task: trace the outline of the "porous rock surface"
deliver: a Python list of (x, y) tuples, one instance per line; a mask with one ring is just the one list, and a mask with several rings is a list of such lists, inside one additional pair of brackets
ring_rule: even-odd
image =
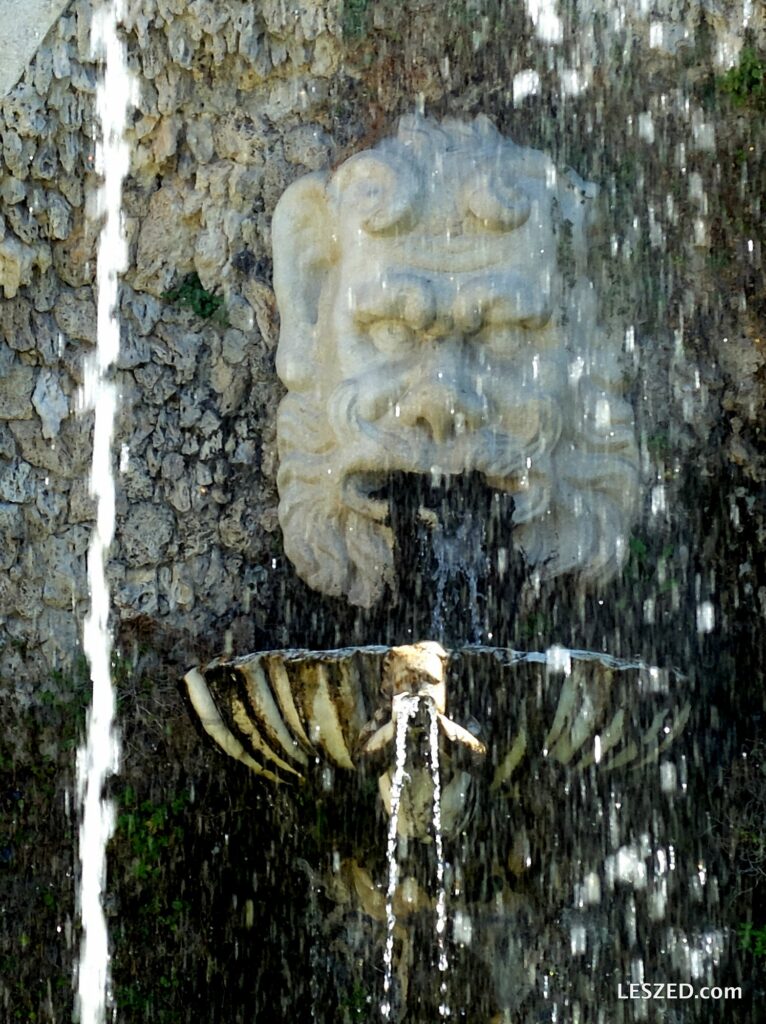
[[(276, 202), (293, 180), (374, 147), (413, 108), (433, 118), (489, 116), (501, 134), (600, 185), (605, 209), (590, 271), (605, 317), (622, 326), (626, 391), (635, 411), (643, 505), (622, 579), (586, 606), (560, 590), (516, 614), (508, 633), (518, 649), (570, 643), (688, 668), (699, 699), (689, 738), (689, 793), (658, 809), (651, 785), (629, 806), (613, 849), (633, 849), (638, 821), (679, 835), (679, 864), (706, 866), (708, 886), (676, 881), (676, 892), (694, 892), (709, 956), (708, 924), (729, 900), (711, 845), (740, 846), (709, 821), (722, 745), (719, 721), (736, 709), (751, 731), (762, 723), (766, 584), (766, 449), (763, 432), (766, 385), (766, 298), (762, 254), (763, 107), (730, 102), (718, 82), (746, 45), (766, 55), (766, 7), (740, 0), (550, 0), (257, 0), (129, 0), (125, 37), (141, 95), (129, 129), (133, 166), (123, 194), (131, 263), (121, 291), (122, 349), (116, 374), (122, 398), (116, 445), (117, 531), (110, 564), (117, 644), (139, 664), (118, 678), (125, 783), (109, 875), (115, 999), (121, 1021), (198, 1020), (202, 1006), (222, 1020), (271, 1018), (283, 1002), (286, 965), (299, 1020), (321, 1005), (337, 1021), (378, 985), (358, 916), (337, 904), (336, 951), (307, 969), (310, 946), (296, 940), (295, 909), (307, 905), (305, 866), (321, 830), (336, 841), (320, 804), (269, 794), (230, 774), (194, 731), (175, 685), (185, 669), (230, 641), (235, 654), (277, 646), (340, 646), (357, 641), (348, 631), (317, 643), (311, 627), (344, 611), (297, 584), (283, 551), (277, 520), (275, 416), (283, 392), (273, 365), (279, 325), (272, 286), (271, 219)], [(93, 419), (82, 411), (83, 360), (95, 346), (96, 189), (94, 100), (99, 71), (89, 52), (91, 2), (71, 0), (0, 102), (0, 715), (0, 883), (7, 926), (0, 935), (0, 1004), (20, 1020), (69, 1021), (79, 933), (73, 921), (77, 816), (72, 810), (73, 762), (91, 686), (75, 662), (87, 600), (86, 559), (94, 512), (88, 484)], [(593, 828), (577, 787), (554, 809), (529, 786), (514, 823), (543, 809), (534, 857), (557, 870), (539, 876), (545, 906), (573, 904), (567, 858), (603, 858), (603, 830)], [(518, 903), (504, 910), (493, 866), (492, 901), (474, 933), (497, 963), (525, 950), (530, 918)], [(163, 297), (191, 272), (224, 301), (225, 316), (205, 319)], [(622, 886), (627, 902), (604, 899), (597, 934), (615, 936), (647, 894)], [(569, 928), (579, 917), (550, 914), (535, 949), (565, 951), (573, 973), (583, 961), (569, 955)], [(490, 857), (468, 857), (467, 891), (485, 891)], [(728, 934), (751, 916), (751, 894), (726, 905)], [(524, 870), (526, 847), (495, 851), (513, 874)], [(353, 816), (358, 835), (378, 836), (379, 819), (361, 816), (356, 793)], [(608, 1016), (616, 992), (608, 970), (598, 994)], [(530, 980), (528, 966), (506, 976), (516, 997)], [(487, 972), (471, 959), (470, 986), (489, 989)], [(341, 986), (330, 955), (358, 965)], [(301, 615), (311, 628), (286, 636), (282, 625)], [(135, 839), (143, 836), (152, 855), (137, 863)], [(360, 642), (403, 641), (379, 632)]]
[[(274, 485), (274, 411), (281, 394), (272, 369), (277, 327), (270, 283), (269, 220), (276, 200), (293, 177), (329, 162), (334, 142), (311, 113), (323, 104), (338, 64), (339, 23), (329, 4), (308, 4), (298, 12), (278, 2), (260, 3), (131, 2), (125, 24), (130, 66), (140, 80), (140, 104), (129, 132), (133, 170), (125, 190), (125, 218), (132, 260), (121, 293), (122, 347), (116, 374), (121, 397), (117, 442), (118, 526), (110, 572), (116, 619), (166, 618), (190, 637), (223, 620), (221, 637), (244, 593), (256, 586), (277, 549)], [(97, 341), (94, 290), (98, 225), (92, 214), (98, 180), (94, 172), (95, 98), (98, 69), (89, 51), (91, 4), (78, 0), (66, 6), (21, 78), (0, 103), (2, 170), (0, 189), (0, 523), (0, 619), (5, 641), (0, 648), (0, 677), (45, 673), (69, 661), (78, 647), (80, 623), (87, 604), (86, 553), (93, 508), (88, 489), (92, 417), (80, 412), (83, 359)], [(163, 294), (194, 270), (204, 288), (223, 297), (225, 314), (210, 322), (164, 300)]]
[[(436, 113), (471, 116), (483, 109), (521, 142), (554, 149), (587, 177), (604, 182), (615, 222), (628, 214), (614, 167), (598, 162), (612, 130), (597, 112), (614, 99), (614, 116), (648, 169), (655, 166), (645, 152), (654, 140), (679, 137), (674, 161), (690, 158), (689, 188), (676, 204), (658, 202), (667, 190), (659, 177), (638, 184), (647, 191), (641, 219), (611, 243), (616, 254), (646, 246), (659, 257), (683, 234), (682, 257), (701, 270), (682, 298), (668, 285), (668, 301), (696, 316), (715, 276), (707, 260), (715, 186), (716, 117), (673, 85), (706, 24), (714, 36), (710, 67), (733, 61), (743, 33), (732, 35), (723, 2), (660, 6), (662, 16), (617, 24), (594, 4), (600, 33), (563, 38), (520, 7), (508, 24), (519, 44), (499, 75), (492, 15), (444, 19), (442, 5), (421, 1), (409, 12), (361, 4), (346, 14), (334, 0), (240, 2), (236, 0), (130, 0), (124, 33), (141, 96), (128, 133), (133, 160), (123, 202), (131, 265), (121, 288), (122, 348), (116, 373), (122, 399), (117, 436), (118, 524), (110, 568), (116, 626), (153, 619), (193, 641), (232, 634), (242, 648), (270, 613), (267, 582), (282, 551), (276, 516), (274, 411), (283, 394), (273, 368), (278, 322), (271, 282), (270, 222), (276, 202), (293, 179), (336, 163), (394, 128), (397, 115), (425, 103)], [(89, 51), (91, 3), (73, 0), (59, 16), (29, 65), (0, 103), (0, 604), (0, 678), (35, 678), (72, 659), (87, 602), (86, 551), (94, 510), (88, 491), (92, 422), (80, 409), (83, 359), (95, 344), (95, 95), (99, 69)], [(655, 301), (637, 291), (606, 290), (636, 324), (627, 347), (634, 392), (644, 403), (639, 411), (645, 486), (673, 489), (678, 463), (655, 438), (665, 432), (675, 453), (700, 452), (719, 416), (725, 417), (723, 451), (751, 482), (763, 481), (764, 467), (753, 438), (763, 399), (762, 312), (737, 313), (733, 333), (710, 342), (720, 356), (699, 366), (694, 338), (668, 336), (635, 356), (641, 304)], [(193, 271), (205, 289), (222, 296), (225, 317), (201, 318), (164, 297)], [(639, 101), (609, 93), (617, 79), (615, 39), (651, 83)], [(549, 90), (577, 111), (580, 144), (562, 143), (557, 113), (537, 115), (537, 98)], [(757, 11), (749, 28), (762, 42), (763, 24)], [(556, 67), (539, 57), (559, 45)]]

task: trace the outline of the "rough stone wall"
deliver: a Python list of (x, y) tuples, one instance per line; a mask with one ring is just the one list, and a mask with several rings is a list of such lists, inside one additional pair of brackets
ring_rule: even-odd
[[(278, 326), (271, 284), (270, 218), (278, 197), (294, 178), (337, 161), (393, 129), (397, 115), (419, 104), (435, 115), (486, 112), (519, 141), (540, 146), (605, 186), (612, 222), (624, 233), (605, 239), (605, 291), (641, 337), (642, 314), (660, 309), (645, 278), (615, 291), (609, 253), (618, 253), (631, 276), (641, 245), (670, 281), (673, 260), (684, 262), (662, 300), (675, 319), (706, 314), (704, 296), (722, 277), (710, 259), (715, 229), (735, 235), (715, 194), (729, 124), (688, 94), (735, 55), (746, 34), (725, 3), (665, 4), (657, 18), (598, 3), (586, 15), (562, 3), (558, 27), (542, 20), (540, 4), (418, 2), (408, 5), (327, 2), (132, 0), (125, 27), (130, 63), (140, 82), (140, 104), (129, 133), (133, 163), (124, 198), (131, 266), (122, 289), (123, 345), (117, 372), (123, 399), (119, 427), (118, 531), (111, 568), (116, 624), (162, 622), (191, 649), (199, 637), (218, 644), (229, 629), (237, 649), (247, 649), (275, 609), (274, 580), (285, 576), (276, 517), (274, 417), (281, 391), (272, 366)], [(0, 395), (0, 678), (19, 678), (20, 691), (75, 652), (86, 601), (85, 558), (93, 510), (88, 494), (91, 418), (79, 413), (83, 357), (95, 344), (94, 96), (99, 69), (89, 53), (90, 2), (74, 0), (57, 21), (26, 71), (0, 105), (2, 160), (0, 187)], [(699, 361), (698, 337), (674, 342), (673, 331), (634, 359), (633, 391), (645, 403), (639, 413), (647, 494), (660, 484), (667, 505), (681, 477), (673, 467), (692, 453), (704, 468), (711, 426), (726, 419), (722, 448), (758, 483), (764, 473), (754, 433), (761, 414), (764, 361), (759, 310), (746, 297), (724, 342), (712, 339), (717, 358)], [(193, 271), (206, 291), (223, 297), (220, 315), (205, 320), (163, 297)], [(675, 209), (667, 180), (686, 152), (692, 165)], [(755, 8), (749, 29), (763, 45), (763, 18)], [(617, 87), (626, 67), (639, 85), (628, 94)], [(641, 194), (640, 224), (634, 220), (637, 180)], [(741, 253), (735, 258), (758, 273), (754, 258)]]
[[(543, 603), (518, 617), (517, 646), (573, 642), (690, 666), (703, 697), (688, 731), (690, 795), (699, 828), (677, 828), (691, 864), (710, 863), (712, 844), (736, 848), (742, 829), (710, 832), (709, 800), (721, 775), (721, 722), (748, 738), (763, 728), (766, 586), (766, 447), (763, 432), (766, 378), (766, 293), (762, 261), (765, 136), (763, 106), (731, 103), (715, 83), (746, 43), (765, 55), (764, 6), (753, 0), (747, 36), (741, 0), (560, 0), (348, 0), (344, 3), (210, 0), (131, 0), (127, 40), (143, 98), (132, 129), (133, 171), (124, 196), (133, 267), (123, 286), (122, 408), (118, 445), (118, 533), (111, 566), (116, 627), (158, 656), (179, 659), (199, 641), (247, 652), (277, 632), (307, 594), (296, 592), (276, 524), (274, 414), (281, 394), (273, 365), (277, 323), (271, 288), (270, 217), (277, 198), (294, 177), (372, 144), (416, 105), (435, 116), (488, 114), (502, 131), (602, 185), (606, 206), (600, 298), (626, 329), (626, 369), (637, 416), (645, 508), (623, 581), (582, 614)], [(0, 930), (0, 1015), (49, 1022), (72, 1019), (71, 978), (79, 940), (73, 919), (76, 817), (71, 811), (72, 762), (91, 688), (81, 673), (57, 674), (77, 649), (86, 599), (85, 558), (93, 511), (88, 494), (91, 419), (78, 413), (83, 357), (95, 343), (94, 96), (97, 69), (88, 52), (90, 3), (73, 0), (0, 106), (0, 708), (5, 727), (0, 735), (0, 891), (8, 927)], [(309, 1019), (319, 1004), (292, 906), (304, 907), (307, 890), (294, 865), (307, 856), (307, 838), (327, 820), (311, 801), (296, 827), (296, 805), (222, 769), (219, 755), (202, 747), (175, 689), (176, 664), (160, 675), (154, 657), (119, 678), (125, 792), (120, 809), (145, 819), (151, 863), (138, 865), (133, 827), (121, 824), (110, 865), (116, 1000), (122, 1022), (185, 1021), (272, 1018), (284, 1004), (285, 964), (307, 1007), (290, 1008), (290, 1019)], [(162, 297), (191, 271), (223, 299), (228, 323), (198, 317)], [(752, 913), (753, 897), (734, 893), (737, 866), (721, 878), (720, 910), (731, 935)], [(657, 820), (649, 786), (625, 826)], [(556, 821), (585, 820), (575, 787)], [(697, 613), (712, 601), (715, 630), (701, 637)], [(182, 815), (172, 805), (191, 780), (197, 788)], [(238, 923), (254, 899), (256, 928)], [(754, 1008), (741, 1021), (762, 1020), (761, 988)], [(753, 979), (751, 958), (731, 978)], [(338, 971), (326, 970), (327, 991), (338, 989)]]
[[(140, 79), (140, 106), (129, 134), (134, 163), (124, 199), (132, 266), (122, 289), (122, 347), (117, 373), (122, 399), (119, 428), (118, 532), (110, 573), (117, 617), (165, 619), (191, 636), (226, 618), (278, 550), (274, 484), (274, 409), (280, 395), (272, 367), (277, 328), (270, 278), (269, 221), (274, 205), (290, 179), (328, 163), (333, 142), (311, 113), (327, 104), (328, 82), (338, 67), (339, 21), (325, 5), (308, 5), (299, 16), (282, 4), (160, 2), (131, 4), (126, 26), (131, 68)], [(90, 2), (74, 2), (61, 16), (26, 72), (2, 103), (2, 214), (0, 218), (0, 335), (0, 609), (6, 641), (0, 654), (0, 676), (31, 679), (72, 657), (87, 597), (85, 558), (93, 510), (88, 491), (92, 417), (80, 414), (83, 357), (95, 343), (94, 272), (98, 224), (93, 216), (96, 65), (89, 53)], [(221, 314), (211, 323), (161, 298), (192, 270), (206, 289), (225, 298)]]

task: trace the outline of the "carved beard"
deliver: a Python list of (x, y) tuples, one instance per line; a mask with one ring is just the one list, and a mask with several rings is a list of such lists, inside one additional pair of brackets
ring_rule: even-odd
[[(394, 412), (402, 387), (395, 378), (379, 386), (365, 378), (345, 382), (335, 389), (328, 404), (329, 421), (339, 443), (337, 467), (344, 484), (344, 502), (371, 518), (379, 519), (379, 504), (368, 497), (389, 473), (396, 472), (448, 477), (478, 472), (491, 488), (513, 493), (515, 500), (515, 523), (524, 522), (542, 513), (550, 499), (550, 453), (561, 435), (561, 411), (550, 397), (539, 394), (506, 408), (497, 397), (492, 401), (492, 425), (452, 431), (448, 439), (436, 440), (424, 426), (405, 426)], [(506, 429), (509, 420), (523, 427), (523, 432)]]
[(346, 596), (352, 604), (369, 608), (381, 597), (386, 585), (394, 585), (393, 535), (389, 526), (350, 507), (344, 500), (344, 478), (337, 470), (338, 442), (329, 426), (326, 411), (316, 399), (307, 394), (291, 393), (283, 399), (278, 411), (278, 429), (280, 464), (277, 481), (280, 498), (279, 519), (283, 535), (285, 553), (302, 579), (312, 588), (330, 596)]
[[(492, 426), (483, 426), (437, 441), (419, 426), (404, 427), (392, 413), (401, 385), (395, 379), (382, 384), (363, 379), (343, 382), (332, 393), (325, 408), (315, 396), (291, 392), (283, 399), (278, 415), (280, 520), (286, 554), (308, 586), (331, 596), (346, 596), (351, 603), (368, 608), (379, 600), (387, 586), (395, 588), (393, 532), (388, 524), (389, 504), (375, 495), (391, 472), (450, 476), (478, 472), (490, 487), (514, 494), (514, 540), (543, 577), (578, 569), (583, 578), (593, 580), (612, 575), (624, 559), (619, 536), (636, 489), (632, 412), (622, 398), (611, 397), (613, 415), (608, 438), (589, 427), (587, 417), (578, 415), (573, 424), (564, 424), (559, 397), (535, 393), (522, 403), (516, 393), (512, 407), (494, 395)], [(603, 539), (618, 537), (617, 548)]]

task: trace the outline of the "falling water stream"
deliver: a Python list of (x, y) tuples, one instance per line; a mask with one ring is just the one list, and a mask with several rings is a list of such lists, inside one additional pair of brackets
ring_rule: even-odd
[(400, 694), (394, 698), (392, 710), (396, 725), (395, 738), (395, 757), (390, 799), (390, 815), (387, 841), (386, 940), (384, 955), (384, 978), (381, 1014), (384, 1020), (390, 1019), (392, 1009), (391, 998), (394, 958), (393, 954), (396, 920), (394, 901), (399, 880), (399, 851), (398, 830), (400, 806), (403, 790), (409, 779), (407, 771), (407, 740), (410, 721), (417, 715), (421, 702), (425, 700), (429, 716), (428, 757), (433, 788), (432, 825), (436, 864), (435, 868), (436, 912), (434, 925), (437, 955), (437, 967), (441, 976), (439, 986), (439, 1016), (443, 1019), (450, 1016), (447, 994), (446, 974), (449, 965), (447, 953), (447, 916), (445, 874), (445, 861), (441, 822), (441, 786), (439, 752), (439, 722), (436, 708), (431, 700), (414, 695)]
[(456, 587), (462, 578), (465, 582), (468, 596), (467, 607), (462, 610), (469, 614), (468, 643), (479, 643), (483, 639), (479, 597), (479, 580), (485, 575), (486, 553), (486, 524), (469, 510), (458, 524), (451, 529), (447, 528), (439, 517), (426, 521), (431, 536), (423, 540), (429, 541), (435, 561), (435, 590), (430, 636), (443, 639), (448, 628), (449, 612), (447, 598), (450, 587)]
[(441, 974), (439, 1012), (441, 1017), (448, 1017), (450, 1012), (446, 997), (447, 993), (446, 973), (448, 969), (448, 961), (446, 947), (447, 910), (446, 906), (445, 863), (441, 822), (441, 786), (439, 752), (439, 725), (436, 707), (430, 701), (428, 705), (429, 719), (429, 756), (433, 787), (433, 827), (436, 856), (436, 937), (438, 957), (438, 969)]
[(77, 783), (81, 825), (79, 837), (80, 879), (78, 909), (82, 927), (81, 953), (78, 968), (78, 1003), (80, 1024), (103, 1024), (111, 997), (109, 939), (102, 899), (106, 877), (106, 848), (115, 826), (114, 803), (102, 795), (106, 780), (119, 769), (119, 743), (114, 727), (115, 695), (111, 674), (112, 641), (109, 628), (110, 596), (105, 567), (115, 527), (115, 489), (112, 449), (118, 394), (110, 375), (119, 353), (118, 275), (127, 265), (127, 250), (121, 226), (121, 188), (129, 167), (129, 151), (123, 137), (126, 112), (132, 97), (131, 81), (126, 68), (124, 48), (117, 34), (117, 25), (124, 12), (121, 1), (105, 5), (93, 14), (92, 45), (94, 55), (104, 60), (104, 75), (98, 89), (97, 108), (103, 138), (97, 149), (98, 169), (103, 178), (98, 213), (103, 219), (98, 252), (97, 348), (94, 357), (86, 361), (83, 406), (95, 412), (91, 482), (91, 490), (96, 502), (96, 519), (87, 560), (91, 606), (83, 628), (84, 649), (89, 662), (93, 690), (85, 743), (77, 752)]
[(384, 1020), (389, 1020), (391, 1015), (391, 989), (393, 978), (393, 962), (394, 934), (396, 923), (394, 908), (394, 899), (399, 879), (398, 852), (398, 831), (399, 809), (403, 788), (406, 780), (407, 742), (407, 732), (409, 721), (417, 713), (420, 697), (401, 694), (393, 698), (392, 711), (396, 725), (395, 738), (395, 759), (390, 798), (391, 802), (387, 846), (388, 880), (386, 894), (386, 940), (384, 956), (384, 977), (381, 1013)]
[[(764, 328), (763, 195), (765, 8), (748, 0), (490, 0), (380, 4), (29, 0), (6, 8), (51, 12), (0, 100), (0, 593), (0, 695), (8, 723), (0, 750), (0, 1020), (72, 1020), (73, 976), (79, 1024), (209, 1021), (488, 1020), (595, 1022), (642, 1019), (688, 1024), (760, 1021), (766, 986), (763, 831)], [(409, 109), (471, 125), (479, 111), (528, 154), (536, 149), (598, 184), (603, 216), (587, 246), (585, 306), (597, 295), (604, 321), (590, 333), (586, 314), (553, 318), (541, 343), (588, 414), (570, 425), (586, 436), (601, 405), (575, 355), (596, 361), (614, 335), (616, 366), (635, 413), (642, 509), (621, 538), (628, 557), (621, 577), (585, 592), (568, 576), (541, 582), (526, 567), (511, 493), (494, 494), (480, 472), (431, 477), (414, 458), (363, 468), (386, 486), (398, 589), (366, 609), (302, 584), (279, 537), (275, 495), (278, 315), (298, 311), (297, 295), (280, 304), (274, 292), (271, 216), (280, 193), (309, 172), (307, 193), (352, 155), (355, 171), (377, 164), (372, 152)], [(292, 800), (202, 745), (174, 688), (189, 649), (216, 650), (226, 630), (235, 652), (439, 642), (454, 655), (448, 710), (457, 723), (481, 722), (489, 752), (459, 807), (453, 777), (473, 761), (449, 745), (429, 703), (397, 703), (390, 822), (383, 826), (373, 774), (319, 768)], [(534, 363), (535, 330), (437, 341), (435, 330), (401, 356), (415, 368), (455, 358), (455, 401), (462, 404), (458, 370), (477, 361), (488, 391), (477, 415), (491, 447), (509, 423), (530, 444), (549, 412), (522, 413), (549, 385)], [(119, 279), (127, 257), (120, 226), (122, 182), (130, 161), (136, 175), (124, 185), (136, 258), (122, 289), (123, 335), (142, 364), (118, 370), (130, 400), (130, 481), (115, 502)], [(83, 620), (81, 432), (70, 416), (97, 284), (97, 346), (85, 366), (81, 406), (94, 421), (91, 485), (96, 517), (87, 558), (90, 607)], [(310, 336), (343, 332), (347, 275), (368, 262), (362, 248), (340, 252), (316, 261), (304, 273), (323, 305)], [(638, 983), (743, 985), (744, 1001), (627, 1001), (618, 992)], [(73, 656), (80, 622), (92, 685), (86, 735), (76, 756), (78, 856), (73, 869), (67, 792), (82, 701)], [(117, 732), (111, 625), (147, 648)], [(230, 325), (165, 300), (191, 269), (225, 306)], [(404, 840), (414, 742), (431, 847)], [(159, 850), (134, 872), (134, 838), (120, 820), (146, 803)], [(595, 704), (581, 680), (613, 676), (615, 703), (581, 743)], [(371, 240), (398, 249), (387, 275), (423, 276), (398, 229)], [(358, 390), (371, 397), (400, 356), (377, 348)], [(563, 278), (580, 276), (561, 207), (554, 230)], [(165, 522), (169, 536), (140, 564), (127, 538)], [(141, 82), (140, 116), (121, 139), (131, 91), (121, 36)], [(439, 237), (426, 217), (413, 237), (424, 262), (434, 261)], [(621, 717), (641, 756), (613, 769)], [(505, 358), (514, 364), (501, 416), (492, 407)], [(536, 275), (536, 253), (514, 252), (508, 271)], [(307, 509), (323, 553), (330, 550), (319, 503)], [(570, 487), (563, 435), (550, 478)], [(98, 120), (99, 209), (92, 208), (94, 120)], [(22, 25), (7, 18), (0, 65)], [(361, 895), (348, 880), (351, 864), (372, 883)], [(319, 240), (337, 231), (324, 214), (312, 224)], [(305, 900), (304, 858), (320, 881)], [(106, 577), (114, 528), (124, 544)], [(72, 873), (79, 878), (74, 930), (70, 903)], [(96, 283), (89, 242), (100, 228)], [(109, 929), (103, 904), (120, 907)], [(567, 402), (549, 414), (570, 420)]]

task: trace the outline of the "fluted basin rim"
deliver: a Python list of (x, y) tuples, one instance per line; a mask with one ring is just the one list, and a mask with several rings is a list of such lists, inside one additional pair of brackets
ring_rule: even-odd
[[(677, 680), (686, 680), (687, 676), (677, 667), (661, 667), (647, 662), (640, 658), (620, 658), (607, 653), (554, 645), (544, 651), (526, 651), (480, 644), (469, 644), (445, 649), (448, 659), (455, 655), (475, 654), (493, 657), (502, 665), (529, 663), (545, 664), (553, 671), (562, 671), (567, 657), (572, 660), (598, 663), (607, 668), (618, 670), (636, 670), (649, 673), (665, 672)], [(222, 664), (235, 666), (245, 664), (255, 658), (278, 656), (285, 662), (298, 661), (310, 656), (321, 655), (324, 662), (340, 661), (355, 653), (361, 654), (384, 655), (391, 650), (391, 645), (348, 645), (343, 647), (326, 649), (304, 648), (278, 648), (253, 652), (241, 656), (220, 655), (205, 664), (204, 670)]]

